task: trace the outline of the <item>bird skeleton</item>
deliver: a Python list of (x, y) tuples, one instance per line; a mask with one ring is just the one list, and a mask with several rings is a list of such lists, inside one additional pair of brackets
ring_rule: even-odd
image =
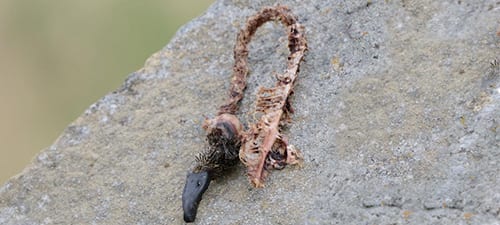
[[(201, 197), (208, 187), (210, 180), (221, 175), (225, 171), (237, 164), (238, 158), (247, 168), (247, 173), (252, 186), (260, 188), (264, 186), (264, 181), (270, 169), (281, 169), (290, 164), (301, 164), (303, 159), (301, 152), (292, 145), (288, 144), (288, 140), (280, 131), (281, 125), (289, 119), (292, 112), (289, 97), (293, 92), (293, 88), (299, 71), (299, 66), (307, 49), (303, 26), (298, 23), (296, 18), (287, 7), (278, 5), (274, 7), (266, 7), (248, 19), (244, 27), (238, 34), (234, 51), (234, 58), (233, 75), (229, 91), (229, 98), (219, 109), (216, 118), (204, 120), (203, 127), (207, 133), (208, 147), (196, 157), (196, 165), (192, 171), (188, 173), (182, 197), (185, 221), (190, 222), (194, 221)], [(287, 68), (283, 73), (276, 75), (277, 81), (275, 86), (270, 88), (260, 87), (257, 93), (255, 113), (261, 115), (260, 119), (254, 124), (250, 124), (248, 130), (244, 131), (242, 126), (236, 115), (239, 107), (239, 103), (243, 97), (248, 73), (248, 44), (258, 28), (265, 22), (278, 20), (285, 26), (288, 37), (288, 46), (290, 53), (287, 59)]]

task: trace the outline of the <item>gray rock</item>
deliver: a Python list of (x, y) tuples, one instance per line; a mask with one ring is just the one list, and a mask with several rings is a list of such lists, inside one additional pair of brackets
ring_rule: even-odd
[[(305, 153), (304, 168), (291, 167), (271, 173), (264, 189), (254, 189), (249, 185), (242, 165), (222, 179), (213, 182), (200, 204), (197, 224), (500, 224), (500, 81), (499, 54), (500, 4), (497, 0), (457, 1), (408, 0), (400, 1), (331, 1), (295, 0), (265, 1), (219, 0), (203, 15), (183, 27), (166, 47), (149, 58), (143, 68), (130, 76), (120, 89), (102, 98), (71, 124), (51, 147), (42, 151), (22, 173), (6, 182), (0, 189), (0, 224), (182, 224), (181, 195), (186, 173), (192, 164), (196, 153), (203, 148), (205, 135), (200, 125), (205, 116), (213, 116), (217, 106), (223, 102), (230, 79), (232, 64), (232, 49), (237, 31), (248, 17), (264, 6), (279, 3), (289, 6), (305, 26), (310, 50), (302, 67), (292, 101), (296, 113), (286, 131), (292, 143)], [(250, 121), (256, 86), (274, 84), (272, 73), (282, 71), (287, 53), (285, 34), (279, 23), (269, 23), (260, 29), (250, 47), (251, 74), (240, 117), (246, 124)]]

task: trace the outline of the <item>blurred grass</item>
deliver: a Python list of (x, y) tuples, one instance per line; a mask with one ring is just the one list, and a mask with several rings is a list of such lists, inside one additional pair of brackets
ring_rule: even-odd
[(10, 177), (20, 172), (39, 151), (49, 146), (69, 123), (75, 119), (91, 104), (107, 93), (117, 88), (130, 73), (142, 67), (146, 58), (166, 45), (177, 29), (183, 24), (202, 13), (214, 0), (186, 0), (182, 1), (166, 0), (135, 1), (113, 0), (0, 0), (0, 104), (0, 186)]

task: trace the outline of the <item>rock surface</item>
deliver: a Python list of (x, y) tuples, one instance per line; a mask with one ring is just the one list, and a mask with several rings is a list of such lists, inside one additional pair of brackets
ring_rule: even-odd
[[(497, 0), (457, 1), (408, 0), (398, 1), (331, 1), (295, 0), (281, 1), (219, 0), (203, 15), (183, 27), (166, 47), (149, 58), (144, 68), (132, 74), (120, 89), (102, 98), (70, 125), (53, 145), (40, 153), (22, 173), (6, 182), (0, 189), (0, 224), (182, 224), (181, 195), (186, 173), (204, 144), (203, 115), (211, 117), (224, 99), (231, 75), (232, 49), (237, 31), (248, 17), (264, 6), (279, 3), (289, 6), (305, 26), (310, 49), (302, 66), (292, 102), (296, 114), (285, 132), (290, 138), (290, 142), (302, 150), (305, 156), (304, 168), (291, 167), (271, 173), (264, 189), (250, 188), (242, 165), (222, 179), (213, 182), (201, 203), (196, 224), (500, 224), (500, 53), (500, 4)], [(273, 84), (273, 72), (283, 71), (287, 51), (284, 29), (277, 23), (269, 23), (258, 31), (250, 47), (251, 74), (240, 117), (245, 122), (250, 122), (256, 86)]]

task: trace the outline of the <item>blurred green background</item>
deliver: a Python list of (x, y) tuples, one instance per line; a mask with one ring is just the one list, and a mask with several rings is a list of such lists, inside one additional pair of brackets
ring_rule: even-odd
[(107, 93), (119, 87), (129, 74), (141, 68), (148, 56), (164, 47), (178, 28), (207, 9), (214, 0), (186, 0), (182, 1), (166, 0), (133, 1), (117, 0), (0, 0), (0, 104), (0, 186), (10, 177), (21, 172), (39, 151), (51, 145), (67, 125), (81, 114), (87, 107)]

